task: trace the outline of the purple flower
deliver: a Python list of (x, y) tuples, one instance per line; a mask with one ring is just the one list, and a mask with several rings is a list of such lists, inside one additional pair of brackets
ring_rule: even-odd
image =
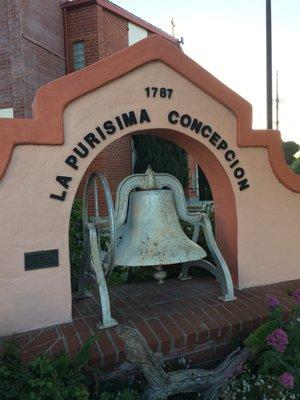
[(272, 296), (268, 296), (267, 303), (268, 306), (273, 309), (274, 308), (278, 306), (279, 306), (279, 301), (276, 297)]
[(300, 289), (297, 289), (293, 291), (292, 294), (295, 299), (297, 303), (300, 303)]
[(288, 337), (285, 331), (284, 330), (279, 328), (280, 329), (277, 329), (271, 334), (267, 336), (267, 342), (268, 344), (276, 349), (281, 353), (283, 353), (288, 343)]
[(287, 372), (284, 372), (279, 378), (280, 383), (285, 387), (291, 389), (294, 387), (294, 379), (293, 375)]

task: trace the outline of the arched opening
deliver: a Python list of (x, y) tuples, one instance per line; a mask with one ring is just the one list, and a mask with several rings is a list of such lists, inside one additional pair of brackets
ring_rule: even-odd
[[(185, 150), (194, 159), (204, 172), (209, 182), (213, 194), (215, 210), (215, 234), (218, 245), (230, 269), (234, 284), (238, 284), (237, 261), (237, 224), (235, 198), (230, 181), (223, 167), (208, 148), (194, 139), (180, 132), (173, 130), (157, 129), (153, 130), (138, 131), (130, 133), (132, 135), (154, 135), (165, 139), (176, 144)], [(114, 141), (114, 145), (118, 140), (124, 140), (128, 135)], [(102, 152), (101, 150), (94, 158), (93, 162)]]

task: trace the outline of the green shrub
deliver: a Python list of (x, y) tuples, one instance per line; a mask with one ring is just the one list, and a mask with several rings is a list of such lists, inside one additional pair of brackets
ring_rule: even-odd
[(295, 159), (294, 160), (291, 166), (292, 169), (295, 173), (300, 174), (300, 157)]
[(245, 367), (243, 372), (239, 378), (232, 380), (222, 395), (222, 400), (272, 400), (293, 400), (297, 399), (296, 394), (287, 389), (283, 388), (275, 376), (257, 374), (253, 373), (249, 367)]
[(282, 146), (284, 154), (285, 159), (288, 165), (290, 165), (294, 162), (295, 158), (294, 156), (299, 150), (299, 144), (293, 141), (288, 141), (286, 142), (282, 142)]
[(184, 188), (187, 188), (189, 183), (189, 178), (188, 157), (186, 152), (179, 146), (169, 141), (153, 135), (135, 135), (133, 137), (134, 147), (136, 151), (136, 159), (134, 167), (134, 173), (145, 173), (147, 169), (148, 165), (150, 165), (153, 171), (157, 173), (168, 173), (176, 177), (180, 182)]
[(44, 355), (37, 357), (27, 365), (21, 364), (20, 355), (16, 343), (12, 341), (5, 344), (3, 357), (0, 361), (0, 400), (86, 400), (91, 399), (90, 394), (96, 393), (92, 370), (87, 363), (89, 356), (89, 350), (96, 337), (92, 335), (85, 343), (74, 359), (71, 359), (67, 354), (63, 353), (51, 359)]
[(299, 317), (300, 313), (300, 289), (293, 292), (296, 304), (292, 310), (287, 321), (283, 316), (283, 312), (278, 300), (274, 297), (269, 297), (268, 302), (271, 312), (268, 321), (263, 324), (244, 341), (245, 346), (251, 351), (251, 358), (248, 364), (243, 370), (242, 374), (231, 381), (224, 394), (224, 400), (236, 399), (243, 395), (246, 400), (276, 399), (280, 400), (289, 399), (300, 399), (300, 321)]
[(120, 391), (117, 393), (111, 393), (105, 392), (101, 394), (99, 400), (138, 400), (140, 399), (140, 395), (134, 390), (127, 388)]
[[(200, 231), (199, 236), (197, 243), (200, 246), (206, 251), (207, 255), (206, 259), (211, 262), (214, 263), (214, 261), (210, 253), (210, 251), (207, 245), (203, 229), (201, 227)], [(182, 228), (187, 236), (191, 239), (192, 239), (193, 234), (194, 230), (193, 226), (191, 224), (181, 220), (181, 224)], [(212, 226), (213, 234), (215, 234), (215, 222), (214, 213), (212, 212), (208, 214), (207, 214), (210, 220)]]
[(78, 274), (83, 248), (83, 232), (82, 215), (83, 207), (82, 200), (78, 199), (75, 199), (73, 205), (70, 218), (69, 233), (69, 251), (71, 270), (71, 280), (72, 290), (74, 293), (77, 289)]
[(115, 385), (110, 384), (103, 388), (104, 384), (99, 384), (101, 371), (91, 367), (88, 363), (90, 355), (90, 348), (97, 336), (91, 336), (84, 344), (74, 359), (71, 359), (66, 353), (62, 353), (54, 358), (50, 358), (44, 355), (37, 357), (27, 365), (21, 363), (20, 356), (17, 344), (13, 341), (9, 341), (5, 345), (3, 358), (0, 361), (0, 399), (3, 400), (138, 400), (140, 397), (137, 391), (129, 387), (136, 383), (132, 379), (122, 382), (122, 387), (119, 386), (115, 391)]

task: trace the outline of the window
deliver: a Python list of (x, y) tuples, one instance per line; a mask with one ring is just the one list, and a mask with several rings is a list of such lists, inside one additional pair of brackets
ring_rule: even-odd
[(84, 67), (85, 67), (85, 53), (84, 42), (82, 41), (80, 42), (75, 42), (73, 45), (74, 57), (73, 62), (74, 60), (74, 70), (78, 70)]

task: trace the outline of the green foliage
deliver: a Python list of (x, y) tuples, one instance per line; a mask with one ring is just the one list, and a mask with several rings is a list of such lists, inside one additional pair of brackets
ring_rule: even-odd
[[(146, 385), (144, 378), (137, 380), (133, 375), (108, 381), (99, 380), (101, 371), (90, 367), (87, 363), (90, 348), (96, 338), (92, 336), (86, 342), (75, 358), (71, 359), (67, 354), (63, 353), (52, 359), (45, 356), (41, 356), (36, 358), (28, 365), (21, 364), (18, 348), (15, 342), (8, 342), (5, 347), (4, 355), (0, 362), (0, 399), (3, 400), (139, 400)], [(179, 394), (171, 397), (180, 400), (190, 400), (199, 398), (198, 394)]]
[(140, 395), (134, 390), (127, 388), (120, 391), (117, 393), (111, 393), (105, 392), (101, 394), (99, 400), (138, 400), (140, 399)]
[(299, 144), (298, 144), (293, 141), (287, 141), (289, 142), (284, 142), (282, 143), (285, 159), (288, 165), (291, 165), (295, 159), (293, 155), (299, 151)]
[(153, 274), (155, 270), (155, 267), (149, 266), (147, 267), (128, 268), (128, 275), (127, 282), (137, 282), (153, 280)]
[(257, 328), (255, 332), (250, 334), (244, 341), (244, 345), (250, 349), (251, 349), (252, 355), (255, 356), (262, 350), (265, 348), (266, 344), (266, 340), (267, 336), (273, 332), (274, 330), (280, 326), (280, 321), (276, 320), (271, 320), (273, 321), (269, 321)]
[(37, 357), (27, 365), (21, 363), (19, 352), (16, 343), (12, 342), (8, 342), (5, 346), (3, 358), (0, 361), (0, 400), (12, 400), (16, 399), (29, 400), (86, 400), (91, 399), (90, 395), (96, 386), (91, 378), (93, 375), (90, 368), (87, 364), (89, 357), (89, 350), (96, 337), (92, 335), (84, 344), (73, 361), (67, 354), (63, 353), (52, 359), (44, 355)]
[[(274, 375), (278, 377), (283, 373), (287, 372), (292, 374), (295, 379), (295, 388), (300, 392), (300, 323), (298, 318), (299, 312), (299, 307), (296, 305), (293, 309), (290, 317), (287, 322), (284, 320), (282, 311), (280, 307), (275, 307), (272, 311), (269, 320), (260, 327), (244, 341), (244, 344), (251, 349), (255, 357), (254, 362), (255, 366), (260, 374), (267, 374)], [(278, 328), (282, 329), (288, 336), (288, 344), (283, 352), (278, 351), (277, 349), (269, 345), (267, 341), (267, 336), (271, 334)]]
[(72, 362), (75, 368), (80, 368), (80, 366), (85, 365), (88, 361), (90, 357), (90, 349), (93, 344), (97, 338), (97, 336), (96, 335), (92, 335), (84, 342), (81, 348), (77, 354), (75, 358)]
[(27, 370), (23, 368), (21, 364), (18, 350), (14, 342), (9, 342), (5, 344), (3, 359), (0, 362), (0, 399), (5, 400), (9, 400), (21, 398), (25, 398), (24, 396), (24, 392), (22, 389), (27, 383), (29, 376), (30, 376)]
[(292, 169), (295, 173), (300, 174), (300, 156), (299, 158), (295, 158), (291, 166)]
[[(214, 263), (213, 257), (211, 256), (209, 248), (208, 248), (203, 229), (200, 229), (199, 236), (197, 243), (200, 246), (206, 251), (207, 255), (206, 260), (210, 262)], [(186, 235), (191, 239), (192, 239), (193, 234), (194, 230), (193, 226), (189, 223), (184, 221), (180, 221), (181, 223), (182, 228)], [(212, 212), (207, 214), (210, 220), (212, 227), (213, 232), (215, 235), (215, 222), (214, 213)], [(199, 271), (199, 267), (197, 270)]]
[[(283, 318), (283, 311), (279, 305), (272, 308), (268, 321), (261, 325), (255, 332), (250, 334), (244, 341), (244, 345), (251, 350), (252, 357), (241, 375), (231, 381), (223, 396), (224, 399), (238, 399), (242, 393), (245, 400), (276, 399), (300, 399), (300, 333), (299, 306), (295, 305), (291, 312), (288, 320)], [(270, 341), (270, 337), (280, 330), (289, 340), (284, 340), (285, 346), (281, 347), (276, 343)], [(293, 387), (286, 387), (281, 383), (280, 378), (284, 374), (291, 374), (294, 381)]]
[(128, 269), (120, 266), (115, 266), (112, 273), (108, 280), (109, 287), (110, 286), (114, 286), (122, 284), (127, 282), (128, 278)]
[(97, 337), (92, 335), (84, 344), (73, 360), (65, 352), (51, 359), (45, 355), (37, 357), (27, 365), (22, 364), (20, 358), (19, 351), (16, 343), (12, 341), (6, 343), (3, 357), (0, 361), (0, 399), (3, 400), (138, 400), (140, 396), (137, 391), (127, 386), (132, 386), (134, 381), (130, 381), (122, 382), (122, 387), (117, 388), (113, 387), (109, 387), (105, 389), (99, 386), (99, 377), (100, 371), (95, 369), (88, 365), (88, 361), (90, 356), (90, 349)]
[(204, 173), (200, 167), (198, 167), (198, 171), (199, 191), (199, 198), (202, 200), (213, 200), (212, 192), (208, 181)]
[(70, 218), (69, 233), (69, 249), (71, 269), (71, 283), (73, 292), (77, 290), (77, 284), (78, 274), (83, 247), (83, 234), (82, 215), (83, 207), (82, 200), (75, 199), (73, 205)]
[(283, 387), (275, 376), (258, 374), (254, 373), (247, 365), (239, 377), (240, 378), (233, 379), (222, 394), (221, 398), (224, 400), (272, 400), (296, 400), (298, 398), (294, 392)]
[(189, 179), (188, 159), (187, 154), (184, 150), (175, 144), (164, 139), (151, 135), (138, 135), (133, 137), (134, 145), (137, 157), (134, 168), (134, 173), (144, 173), (150, 164), (154, 172), (167, 173), (175, 176), (181, 183), (184, 188), (188, 187)]

